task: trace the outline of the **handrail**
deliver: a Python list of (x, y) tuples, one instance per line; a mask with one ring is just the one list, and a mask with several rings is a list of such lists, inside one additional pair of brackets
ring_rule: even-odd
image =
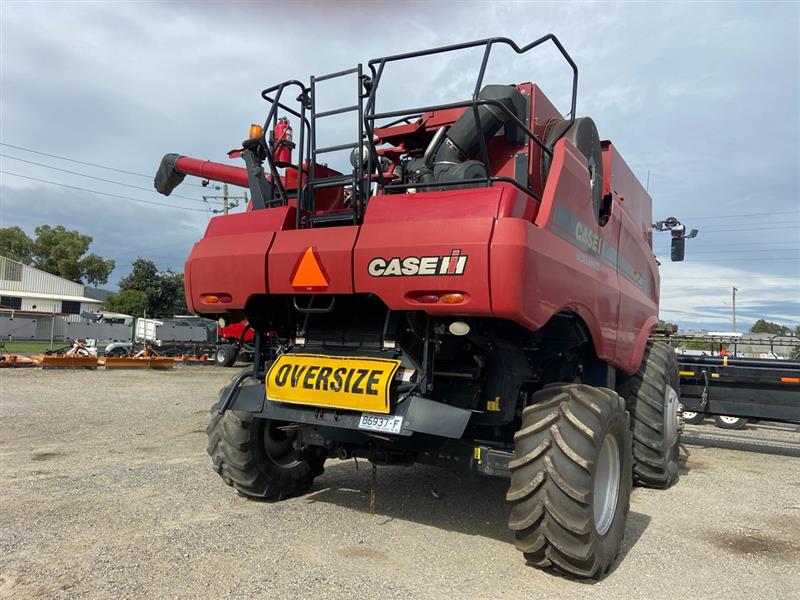
[[(492, 46), (501, 44), (507, 45), (519, 55), (526, 53), (536, 47), (549, 41), (553, 43), (569, 65), (573, 73), (569, 120), (570, 127), (574, 122), (576, 114), (578, 72), (578, 67), (554, 34), (548, 34), (522, 47), (507, 37), (495, 37), (437, 47), (432, 49), (396, 54), (370, 60), (367, 64), (372, 74), (372, 82), (365, 111), (364, 122), (367, 135), (367, 144), (369, 152), (369, 168), (367, 172), (371, 173), (373, 161), (378, 164), (378, 156), (374, 138), (374, 120), (381, 118), (398, 117), (414, 113), (421, 113), (452, 108), (471, 107), (476, 123), (480, 129), (480, 116), (478, 110), (479, 105), (490, 105), (498, 107), (508, 115), (542, 151), (552, 157), (552, 152), (543, 141), (537, 136), (509, 109), (498, 101), (492, 100), (483, 100), (479, 98), (491, 52)], [(442, 104), (405, 110), (376, 113), (375, 108), (379, 84), (388, 63), (478, 47), (485, 47), (471, 101)], [(481, 136), (479, 141), (482, 161), (486, 169), (487, 177), (485, 181), (489, 184), (491, 180), (488, 150), (486, 140)], [(379, 168), (378, 179), (381, 186), (386, 188), (386, 182)], [(570, 128), (566, 127), (558, 139)]]
[[(379, 187), (393, 191), (411, 187), (433, 187), (434, 184), (418, 184), (414, 185), (388, 184), (381, 170), (374, 134), (377, 120), (398, 117), (391, 125), (427, 112), (457, 108), (472, 109), (476, 124), (480, 127), (479, 106), (493, 106), (503, 112), (508, 122), (519, 128), (544, 153), (552, 158), (552, 150), (509, 108), (498, 100), (479, 98), (493, 46), (506, 45), (520, 56), (549, 41), (553, 44), (573, 71), (569, 118), (569, 126), (574, 123), (576, 116), (578, 67), (554, 34), (547, 34), (523, 46), (506, 37), (493, 37), (417, 51), (395, 54), (373, 59), (367, 62), (372, 78), (362, 75), (365, 94), (359, 94), (358, 107), (361, 138), (357, 144), (365, 144), (368, 150), (366, 174), (369, 178), (375, 171)], [(471, 100), (434, 105), (404, 110), (376, 112), (377, 91), (388, 63), (480, 47), (484, 49)], [(306, 190), (304, 160), (311, 160), (311, 140), (314, 116), (309, 120), (306, 116), (311, 89), (298, 80), (288, 80), (263, 90), (260, 95), (271, 104), (265, 123), (262, 138), (270, 171), (283, 203), (288, 203), (288, 196), (277, 172), (266, 138), (267, 132), (277, 119), (277, 110), (281, 109), (300, 119), (300, 134), (298, 160), (298, 208), (297, 212), (298, 228)], [(476, 180), (490, 186), (492, 182), (508, 182), (537, 200), (539, 196), (515, 180), (491, 176), (487, 140), (480, 136), (480, 153), (487, 177)], [(297, 99), (301, 107), (299, 112), (281, 102), (281, 97), (285, 89), (294, 86), (299, 87), (301, 92)], [(437, 182), (435, 186), (448, 187), (474, 181)], [(330, 74), (332, 77), (361, 71), (356, 68)], [(369, 196), (372, 190), (367, 184), (362, 192)], [(361, 199), (362, 211), (368, 198)], [(308, 147), (304, 148), (307, 135)]]

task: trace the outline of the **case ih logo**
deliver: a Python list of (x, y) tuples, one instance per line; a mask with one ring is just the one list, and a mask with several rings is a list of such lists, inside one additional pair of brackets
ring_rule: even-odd
[(468, 255), (462, 255), (460, 249), (453, 249), (449, 255), (441, 256), (409, 256), (404, 258), (394, 257), (390, 259), (379, 257), (373, 258), (368, 265), (368, 271), (371, 276), (379, 277), (386, 276), (444, 276), (463, 275), (467, 266)]

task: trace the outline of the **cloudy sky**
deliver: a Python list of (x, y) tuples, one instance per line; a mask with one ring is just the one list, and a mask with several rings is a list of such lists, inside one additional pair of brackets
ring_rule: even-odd
[[(31, 234), (37, 224), (63, 224), (94, 236), (93, 251), (118, 261), (109, 286), (113, 288), (137, 256), (151, 257), (162, 268), (180, 269), (191, 245), (201, 235), (209, 216), (198, 180), (185, 182), (169, 199), (152, 192), (152, 176), (163, 153), (173, 152), (225, 162), (225, 152), (241, 143), (250, 122), (263, 121), (266, 108), (258, 93), (275, 82), (343, 69), (378, 56), (489, 36), (507, 36), (522, 44), (549, 32), (557, 34), (580, 67), (578, 114), (593, 116), (603, 137), (613, 141), (643, 182), (649, 177), (655, 217), (676, 216), (702, 233), (688, 244), (685, 263), (669, 264), (668, 234), (656, 234), (655, 251), (662, 261), (662, 316), (686, 328), (730, 329), (731, 286), (738, 286), (737, 316), (743, 326), (761, 317), (793, 325), (800, 323), (800, 4), (794, 2), (637, 3), (415, 2), (292, 3), (150, 2), (15, 2), (0, 0), (0, 227), (19, 225)], [(479, 58), (470, 54), (416, 63), (387, 76), (381, 109), (467, 97)], [(553, 52), (520, 59), (499, 52), (486, 73), (488, 82), (535, 81), (561, 107), (567, 107), (570, 76)], [(352, 103), (331, 90), (332, 105)]]

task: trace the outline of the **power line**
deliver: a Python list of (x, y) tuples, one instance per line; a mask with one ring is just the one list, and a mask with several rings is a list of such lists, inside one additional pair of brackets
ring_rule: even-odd
[[(727, 258), (714, 261), (717, 262), (728, 262), (751, 261), (760, 261), (762, 262), (766, 260), (773, 261), (784, 261), (782, 260), (796, 261), (800, 262), (800, 257), (771, 257), (767, 259), (763, 257), (758, 257), (754, 258)], [(686, 262), (692, 262), (691, 260)]]
[(800, 225), (779, 225), (781, 226), (763, 227), (748, 227), (744, 229), (740, 228), (723, 229), (705, 228), (700, 229), (700, 233), (716, 233), (729, 232), (748, 233), (752, 231), (782, 230), (787, 229), (797, 230)]
[[(1, 142), (0, 145), (53, 158), (67, 161), (94, 167), (114, 171), (121, 173), (152, 179), (154, 176), (135, 172), (129, 171), (112, 167), (70, 158), (58, 155), (47, 153), (37, 150)], [(205, 187), (199, 184), (189, 183), (186, 184), (198, 187)]]
[[(760, 249), (751, 249), (741, 250), (737, 248), (730, 250), (716, 250), (702, 251), (704, 248), (699, 251), (691, 251), (691, 256), (705, 255), (706, 256), (727, 256), (743, 254), (747, 254), (769, 252), (787, 252), (798, 253), (800, 252), (800, 248), (782, 248)], [(664, 251), (669, 251), (669, 248), (665, 248)]]
[(163, 203), (145, 200), (94, 190), (79, 187), (28, 176), (3, 170), (0, 170), (0, 173), (14, 176), (26, 179), (76, 190), (84, 192), (88, 192), (100, 195), (118, 198), (132, 201), (142, 203), (171, 208), (205, 213), (206, 209), (186, 207)]
[(798, 214), (800, 210), (789, 210), (791, 211), (772, 212), (766, 213), (762, 212), (758, 213), (739, 213), (720, 215), (712, 215), (696, 217), (688, 216), (690, 217), (682, 217), (683, 221), (731, 218), (748, 217), (757, 217), (761, 216), (768, 217), (775, 215)]
[[(25, 163), (42, 167), (62, 172), (80, 176), (108, 183), (145, 191), (152, 193), (158, 193), (156, 190), (134, 185), (98, 177), (53, 166), (12, 156), (6, 154), (0, 153), (1, 157), (7, 158)], [(172, 194), (171, 197), (184, 199), (199, 202), (203, 202), (203, 200), (186, 196), (176, 194)]]

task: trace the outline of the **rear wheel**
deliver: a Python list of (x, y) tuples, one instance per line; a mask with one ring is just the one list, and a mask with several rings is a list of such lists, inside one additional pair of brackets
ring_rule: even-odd
[(736, 430), (743, 429), (747, 423), (747, 419), (743, 418), (721, 415), (717, 415), (714, 417), (716, 426), (723, 429)]
[(222, 415), (217, 414), (216, 405), (211, 410), (211, 419), (207, 429), (208, 439), (208, 453), (211, 457), (214, 469), (226, 483), (245, 496), (275, 500), (279, 500), (300, 494), (311, 486), (314, 478), (322, 474), (327, 453), (325, 449), (314, 446), (303, 446), (298, 443), (296, 430), (285, 430), (285, 423), (254, 417), (252, 413), (240, 411), (228, 411)]
[(232, 344), (224, 344), (217, 347), (215, 354), (215, 362), (217, 366), (228, 367), (233, 366), (236, 360), (238, 352), (238, 348)]
[(620, 395), (624, 398), (631, 417), (631, 426), (633, 433), (633, 473), (634, 483), (644, 486), (664, 489), (672, 485), (678, 478), (680, 418), (679, 383), (678, 363), (673, 350), (669, 345), (658, 342), (648, 342), (639, 372), (625, 380), (619, 388)]
[(506, 499), (512, 504), (508, 525), (514, 532), (517, 546), (529, 563), (541, 567), (553, 567), (577, 577), (601, 578), (609, 571), (619, 551), (624, 533), (631, 492), (631, 435), (624, 401), (612, 390), (580, 384), (551, 384), (533, 395), (532, 405), (524, 409), (521, 429), (516, 433), (514, 458), (509, 464), (512, 479)]

